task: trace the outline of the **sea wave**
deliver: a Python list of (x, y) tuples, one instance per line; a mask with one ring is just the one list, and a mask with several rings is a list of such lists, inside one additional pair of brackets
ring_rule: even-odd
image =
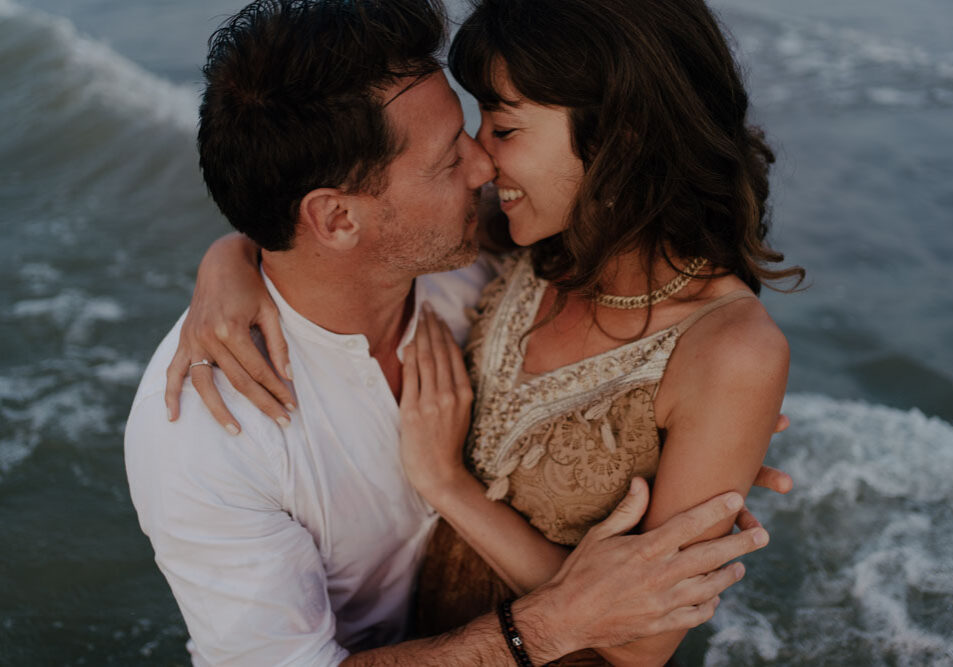
[(48, 217), (51, 210), (59, 207), (72, 224), (81, 219), (82, 210), (95, 210), (103, 200), (134, 201), (181, 180), (184, 167), (193, 181), (198, 92), (154, 75), (101, 42), (80, 33), (69, 20), (22, 7), (7, 0), (0, 0), (0, 105), (0, 117), (4, 117), (5, 129), (0, 135), (0, 194), (13, 205), (2, 215), (28, 219)]
[(789, 395), (783, 408), (793, 422), (788, 432), (777, 436), (768, 461), (793, 475), (796, 488), (787, 496), (755, 493), (750, 506), (772, 533), (772, 546), (749, 560), (749, 576), (730, 592), (711, 625), (714, 633), (708, 640), (705, 665), (778, 664), (953, 665), (953, 566), (948, 555), (953, 552), (953, 521), (948, 510), (953, 501), (953, 425), (914, 409), (909, 411), (810, 394)]
[(36, 366), (5, 369), (5, 374), (0, 377), (0, 482), (42, 448), (79, 450), (103, 447), (111, 449), (121, 447), (121, 433), (128, 402), (125, 398), (133, 393), (143, 368), (139, 361), (119, 357), (115, 351), (104, 346), (87, 350), (71, 358), (57, 360)]
[(33, 341), (32, 347), (46, 350), (47, 354), (31, 363), (13, 363), (17, 353), (0, 367), (0, 480), (42, 448), (83, 449), (101, 447), (118, 447), (129, 400), (134, 392), (144, 365), (115, 347), (122, 339), (129, 312), (120, 302), (108, 296), (90, 294), (78, 288), (67, 288), (52, 296), (19, 300), (4, 309), (4, 316), (27, 338)]
[(111, 110), (122, 109), (128, 114), (147, 118), (158, 124), (172, 124), (185, 131), (194, 132), (197, 120), (197, 91), (184, 86), (176, 85), (149, 72), (103, 43), (79, 32), (68, 19), (25, 8), (8, 0), (0, 0), (0, 78), (5, 86), (5, 97), (33, 107), (43, 107), (43, 112), (47, 113), (58, 106), (86, 106)]
[[(10, 241), (0, 253), (6, 261), (0, 269), (6, 285), (18, 278), (25, 288), (10, 295), (11, 302), (28, 296), (49, 298), (71, 288), (100, 291), (103, 276), (114, 295), (118, 284), (129, 286), (142, 282), (139, 269), (176, 267), (174, 280), (181, 283), (179, 265), (166, 259), (172, 245), (179, 245), (182, 265), (195, 265), (194, 252), (181, 252), (182, 239), (198, 245), (216, 233), (219, 219), (202, 186), (195, 146), (198, 92), (154, 75), (103, 43), (80, 33), (70, 21), (21, 6), (8, 0), (0, 0), (0, 114), (6, 126), (0, 137), (0, 217)], [(85, 336), (82, 323), (73, 330), (74, 339)], [(17, 266), (30, 267), (14, 277)]]

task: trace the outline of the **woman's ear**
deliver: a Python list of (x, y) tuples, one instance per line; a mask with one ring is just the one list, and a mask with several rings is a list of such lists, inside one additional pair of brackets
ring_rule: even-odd
[(301, 201), (299, 208), (299, 221), (317, 241), (321, 245), (329, 249), (340, 252), (353, 249), (360, 239), (361, 226), (351, 197), (334, 188), (321, 188), (309, 192)]

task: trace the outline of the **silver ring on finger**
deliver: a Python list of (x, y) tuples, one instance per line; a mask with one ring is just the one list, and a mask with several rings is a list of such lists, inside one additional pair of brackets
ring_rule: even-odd
[(190, 363), (189, 370), (197, 366), (207, 366), (212, 369), (213, 365), (208, 359), (203, 359), (197, 362)]

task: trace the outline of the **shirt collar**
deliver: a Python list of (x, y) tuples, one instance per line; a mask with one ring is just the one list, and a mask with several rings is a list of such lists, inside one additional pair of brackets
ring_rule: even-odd
[[(341, 334), (330, 331), (314, 323), (293, 309), (287, 302), (262, 268), (261, 273), (267, 290), (277, 306), (282, 322), (295, 336), (329, 347), (337, 349), (347, 354), (363, 357), (369, 357), (369, 342), (364, 334)], [(412, 315), (397, 348), (397, 355), (402, 363), (404, 348), (414, 339), (423, 304), (426, 300), (426, 289), (422, 281), (414, 280), (414, 303)]]

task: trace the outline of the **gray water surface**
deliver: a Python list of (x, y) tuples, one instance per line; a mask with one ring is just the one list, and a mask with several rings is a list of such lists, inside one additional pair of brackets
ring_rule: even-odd
[[(746, 66), (756, 114), (780, 156), (773, 178), (774, 244), (809, 272), (810, 290), (792, 295), (767, 293), (763, 299), (791, 341), (793, 358), (786, 411), (795, 424), (772, 445), (768, 460), (795, 475), (797, 489), (784, 499), (755, 491), (751, 502), (772, 532), (772, 546), (747, 561), (749, 576), (727, 596), (714, 622), (690, 635), (679, 655), (687, 665), (953, 665), (953, 529), (949, 509), (953, 501), (953, 272), (953, 9), (947, 0), (803, 2), (720, 0), (715, 3)], [(197, 262), (207, 244), (228, 228), (204, 194), (194, 148), (198, 84), (207, 36), (241, 1), (0, 0), (0, 229), (0, 340), (5, 351), (0, 359), (0, 664), (186, 664), (184, 624), (138, 525), (128, 496), (122, 459), (122, 429), (138, 379), (154, 347), (187, 303)]]

